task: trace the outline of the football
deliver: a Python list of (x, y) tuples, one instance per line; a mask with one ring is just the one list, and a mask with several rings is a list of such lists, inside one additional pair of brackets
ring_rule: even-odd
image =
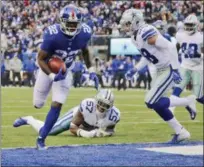
[(66, 66), (63, 60), (58, 57), (54, 56), (56, 57), (52, 57), (48, 62), (48, 66), (51, 70), (53, 73), (57, 74), (59, 71), (62, 66), (62, 70), (64, 74), (66, 71)]

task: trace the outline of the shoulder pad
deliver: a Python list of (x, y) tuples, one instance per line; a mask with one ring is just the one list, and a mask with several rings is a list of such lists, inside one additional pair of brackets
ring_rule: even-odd
[(80, 109), (81, 113), (89, 112), (92, 113), (95, 107), (95, 100), (91, 98), (89, 98), (82, 100), (82, 102), (80, 104)]
[(119, 122), (120, 118), (120, 113), (119, 109), (114, 106), (113, 106), (110, 111), (109, 118), (109, 120), (115, 123)]
[(142, 29), (140, 34), (141, 38), (145, 41), (149, 38), (157, 34), (157, 31), (155, 27), (149, 25), (143, 28)]

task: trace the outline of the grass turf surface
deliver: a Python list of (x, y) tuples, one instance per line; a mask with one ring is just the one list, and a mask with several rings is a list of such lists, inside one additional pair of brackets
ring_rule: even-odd
[[(119, 108), (121, 112), (121, 120), (116, 127), (116, 134), (112, 137), (86, 139), (72, 136), (69, 131), (63, 133), (57, 136), (49, 136), (46, 141), (47, 146), (53, 146), (77, 144), (96, 144), (119, 143), (153, 142), (165, 142), (171, 139), (172, 129), (152, 110), (147, 109), (144, 101), (145, 91), (130, 89), (126, 91), (120, 91), (114, 90), (115, 98), (115, 106)], [(35, 143), (37, 135), (35, 131), (29, 126), (25, 126), (18, 128), (13, 128), (12, 125), (14, 120), (21, 116), (33, 115), (36, 118), (44, 121), (47, 113), (50, 107), (51, 99), (50, 95), (45, 106), (41, 109), (35, 109), (32, 105), (33, 88), (1, 88), (1, 116), (2, 138), (1, 140), (2, 148), (35, 146)], [(196, 141), (203, 141), (203, 106), (197, 103), (197, 107), (199, 111), (195, 121), (190, 120), (188, 112), (182, 107), (178, 107), (175, 112), (176, 118), (181, 122), (183, 126), (191, 132), (191, 140)], [(95, 96), (96, 91), (91, 88), (82, 88), (74, 89), (74, 88), (70, 90), (70, 95), (62, 109), (61, 115), (63, 114), (73, 107), (79, 104), (82, 99)], [(186, 93), (182, 95), (189, 95), (190, 91)]]

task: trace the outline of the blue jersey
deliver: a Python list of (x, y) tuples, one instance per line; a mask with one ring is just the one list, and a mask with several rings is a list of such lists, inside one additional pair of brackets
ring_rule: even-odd
[(43, 41), (41, 45), (41, 49), (47, 52), (49, 55), (50, 56), (56, 55), (62, 58), (62, 59), (65, 63), (68, 69), (73, 63), (74, 59), (76, 55), (79, 51), (80, 50), (86, 47), (89, 40), (90, 40), (92, 33), (92, 31), (90, 27), (86, 24), (82, 24), (82, 27), (79, 33), (73, 37), (67, 35), (63, 33), (61, 29), (59, 24), (55, 24), (50, 26), (44, 31), (43, 40)]

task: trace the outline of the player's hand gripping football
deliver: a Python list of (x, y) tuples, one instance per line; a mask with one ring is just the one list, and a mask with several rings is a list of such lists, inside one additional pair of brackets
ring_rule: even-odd
[(178, 70), (176, 69), (175, 68), (172, 72), (173, 76), (173, 81), (177, 84), (179, 84), (182, 80), (182, 79)]
[(66, 78), (67, 72), (67, 70), (63, 75), (63, 71), (61, 67), (59, 71), (57, 74), (50, 73), (52, 74), (48, 75), (51, 77), (49, 78), (52, 78), (54, 82), (58, 81), (63, 80)]
[(91, 74), (90, 72), (90, 80), (93, 80), (94, 81), (96, 90), (98, 90), (99, 86), (99, 80), (96, 74), (97, 73), (92, 72)]

